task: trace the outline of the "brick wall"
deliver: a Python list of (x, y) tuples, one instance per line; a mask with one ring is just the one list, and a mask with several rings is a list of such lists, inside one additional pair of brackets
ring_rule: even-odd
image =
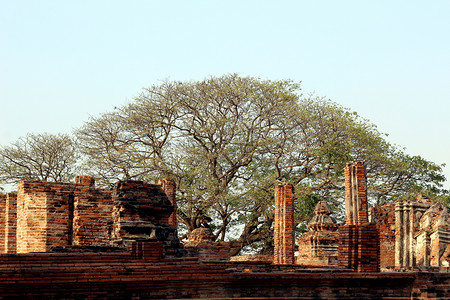
[(23, 181), (18, 184), (17, 205), (17, 253), (32, 252), (44, 252), (49, 250), (47, 246), (47, 211), (46, 192), (48, 189), (45, 185), (41, 185), (40, 182)]
[(422, 272), (378, 273), (360, 273), (327, 269), (314, 269), (291, 265), (287, 266), (256, 262), (252, 263), (232, 262), (225, 263), (211, 262), (199, 263), (196, 259), (188, 258), (156, 261), (152, 258), (161, 254), (161, 243), (134, 245), (134, 251), (125, 251), (109, 253), (73, 253), (0, 255), (0, 297), (7, 299), (24, 299), (36, 298), (59, 299), (172, 299), (189, 298), (266, 299), (270, 298), (283, 299), (289, 298), (300, 299), (445, 299), (450, 297), (450, 273)]
[(47, 252), (56, 247), (79, 246), (111, 246), (110, 235), (112, 223), (112, 201), (110, 191), (93, 189), (93, 180), (89, 177), (76, 178), (78, 183), (52, 183), (36, 181), (24, 181), (18, 184), (17, 219), (17, 253), (34, 252)]
[(0, 253), (16, 253), (16, 224), (17, 202), (17, 195), (10, 193), (8, 194), (0, 194)]
[(0, 194), (0, 253), (5, 253), (5, 227), (6, 217), (5, 213), (6, 205), (6, 194)]
[(368, 223), (361, 225), (344, 225), (340, 227), (340, 239), (338, 261), (339, 268), (351, 269), (358, 272), (379, 272), (380, 268), (380, 259), (379, 244), (378, 231), (374, 223)]
[(296, 261), (297, 264), (324, 266), (335, 264), (337, 264), (337, 260), (339, 240), (338, 226), (335, 221), (331, 216), (331, 211), (326, 201), (324, 200), (319, 201), (314, 210), (315, 214), (310, 221), (307, 227), (308, 227), (309, 231), (304, 233), (297, 241), (298, 245), (298, 255)]
[[(111, 190), (95, 189), (95, 180), (89, 176), (78, 176), (75, 183), (53, 183), (37, 181), (24, 181), (18, 184), (17, 205), (16, 198), (9, 195), (1, 195), (0, 200), (0, 230), (2, 237), (0, 248), (3, 252), (15, 253), (40, 252), (48, 252), (57, 247), (105, 247), (117, 245), (127, 246), (122, 240), (145, 239), (155, 239), (165, 241), (164, 245), (167, 252), (176, 255), (182, 255), (176, 231), (169, 223), (175, 223), (172, 201), (175, 204), (175, 185), (170, 180), (163, 180), (161, 185), (157, 185), (134, 181), (120, 182)], [(17, 230), (17, 248), (14, 242)]]
[(395, 203), (390, 203), (382, 206), (370, 207), (370, 214), (371, 222), (374, 222), (376, 225), (379, 233), (380, 247), (380, 267), (395, 267)]
[(16, 253), (16, 227), (17, 205), (17, 194), (6, 194), (5, 213), (5, 253)]
[(174, 181), (167, 179), (162, 179), (162, 180), (158, 182), (158, 183), (167, 196), (173, 207), (173, 210), (168, 219), (168, 225), (173, 226), (171, 227), (177, 228), (178, 224), (177, 215), (176, 191), (176, 185)]
[(274, 264), (294, 264), (294, 213), (293, 190), (293, 185), (288, 183), (278, 185), (275, 189), (275, 209), (274, 232)]

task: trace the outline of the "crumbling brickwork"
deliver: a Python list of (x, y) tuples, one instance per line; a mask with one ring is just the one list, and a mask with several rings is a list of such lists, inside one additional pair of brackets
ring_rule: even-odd
[[(164, 240), (165, 254), (172, 255), (181, 255), (177, 251), (181, 246), (176, 236), (176, 229), (169, 225), (169, 218), (173, 210), (173, 205), (160, 185), (152, 185), (141, 182), (119, 182), (113, 190), (96, 189), (94, 178), (87, 176), (78, 176), (74, 183), (53, 183), (37, 181), (23, 181), (18, 184), (18, 194), (0, 195), (0, 202), (0, 252), (7, 253), (48, 252), (60, 247), (108, 247), (120, 245), (126, 246), (123, 240), (150, 239)], [(174, 184), (167, 180), (163, 180), (165, 187), (175, 203), (175, 197)]]
[(359, 225), (345, 225), (340, 227), (340, 239), (338, 261), (339, 267), (350, 269), (360, 272), (379, 272), (380, 268), (380, 259), (379, 246), (378, 231), (374, 223), (367, 223)]
[(366, 178), (366, 172), (364, 163), (360, 162), (346, 164), (345, 171), (345, 200), (346, 224), (339, 228), (340, 236), (340, 242), (338, 250), (338, 261), (339, 267), (351, 269), (360, 272), (378, 272), (380, 269), (380, 254), (378, 232), (376, 225), (368, 222), (368, 212)]
[(196, 257), (201, 261), (205, 262), (220, 261), (230, 261), (230, 248), (226, 245), (219, 242), (214, 241), (215, 237), (210, 228), (205, 228), (201, 227), (194, 230), (188, 234), (189, 241), (184, 244), (185, 249), (190, 252), (190, 256)]
[(394, 267), (395, 265), (395, 203), (390, 203), (385, 205), (372, 207), (370, 209), (370, 218), (371, 222), (375, 223), (379, 234), (380, 252), (380, 267)]
[(161, 241), (134, 243), (131, 248), (116, 252), (102, 253), (31, 253), (12, 255), (4, 254), (0, 255), (0, 297), (7, 299), (376, 299), (450, 299), (450, 272), (431, 272), (361, 273), (332, 269), (314, 269), (293, 265), (273, 265), (269, 263), (253, 262), (200, 262), (194, 258), (168, 259), (160, 258), (162, 249)]
[(0, 193), (0, 253), (16, 253), (16, 225), (17, 203), (17, 195), (12, 193), (4, 195)]
[(315, 215), (308, 224), (309, 231), (304, 233), (297, 241), (298, 245), (298, 249), (297, 264), (322, 266), (331, 265), (336, 265), (337, 261), (339, 240), (338, 226), (335, 221), (331, 216), (331, 211), (326, 201), (321, 199), (318, 203), (314, 211)]
[(178, 226), (177, 215), (177, 211), (176, 192), (176, 185), (174, 181), (167, 179), (163, 179), (157, 183), (161, 186), (161, 188), (165, 193), (167, 197), (171, 203), (173, 208), (173, 210), (168, 219), (168, 225), (173, 226), (171, 227), (177, 228)]
[(169, 218), (173, 211), (173, 207), (169, 199), (163, 190), (160, 185), (149, 184), (141, 181), (126, 181), (124, 182), (118, 182), (113, 189), (113, 224), (112, 239), (115, 245), (126, 245), (128, 241), (143, 239), (155, 239), (163, 242), (165, 249), (165, 255), (182, 256), (184, 252), (177, 236), (177, 229), (169, 225)]
[(36, 252), (48, 252), (54, 247), (79, 246), (111, 246), (110, 232), (112, 221), (111, 211), (113, 207), (110, 191), (93, 188), (92, 181), (87, 180), (77, 181), (77, 183), (53, 183), (37, 181), (21, 181), (18, 186), (17, 209), (17, 253)]
[[(93, 178), (78, 177), (75, 184), (46, 183), (30, 181), (21, 183), (17, 197), (17, 227), (18, 247), (23, 241), (18, 239), (27, 236), (35, 246), (44, 248), (56, 242), (55, 237), (62, 237), (61, 247), (55, 247), (51, 253), (34, 253), (0, 254), (0, 298), (11, 299), (37, 298), (58, 299), (178, 299), (189, 298), (264, 299), (268, 298), (289, 299), (422, 299), (427, 298), (450, 299), (450, 275), (448, 267), (424, 268), (419, 272), (403, 272), (375, 273), (378, 263), (372, 260), (377, 257), (378, 230), (373, 223), (361, 222), (365, 218), (358, 218), (358, 224), (348, 224), (341, 227), (341, 242), (339, 246), (339, 263), (343, 270), (331, 267), (314, 268), (278, 262), (274, 264), (262, 260), (250, 262), (229, 262), (218, 248), (196, 248), (195, 257), (177, 257), (173, 251), (178, 242), (175, 229), (168, 224), (173, 207), (162, 186), (133, 181), (120, 182), (111, 190), (95, 190)], [(293, 248), (293, 204), (292, 185), (282, 185), (277, 190), (276, 208), (279, 220), (276, 236), (279, 250), (284, 248), (286, 239), (288, 246)], [(433, 204), (422, 214), (417, 232), (419, 237), (429, 227), (430, 245), (436, 240), (441, 244), (445, 239), (449, 221), (446, 207)], [(315, 231), (334, 228), (334, 223), (328, 220), (329, 209), (321, 202), (310, 225)], [(13, 205), (16, 196), (0, 195), (0, 233), (5, 233), (8, 216), (14, 219), (14, 214), (6, 213), (8, 205)], [(212, 233), (203, 227), (190, 237), (198, 245), (212, 242)], [(105, 244), (92, 244), (96, 235), (108, 237)], [(282, 250), (278, 261), (287, 261), (291, 254)], [(7, 240), (4, 234), (0, 246), (6, 250)], [(450, 253), (448, 245), (442, 255), (448, 257)], [(107, 219), (97, 223), (95, 217)], [(105, 215), (106, 208), (110, 208), (110, 213)], [(288, 238), (292, 232), (292, 243)], [(283, 219), (283, 215), (288, 215), (288, 219)], [(433, 261), (432, 251), (429, 260)]]
[(368, 214), (366, 172), (364, 163), (360, 162), (346, 164), (345, 171), (345, 202), (346, 224), (351, 225), (356, 225), (368, 223)]
[(294, 264), (294, 212), (293, 189), (293, 185), (288, 183), (287, 183), (276, 186), (275, 193), (275, 208), (274, 231), (274, 264)]
[(448, 212), (448, 207), (439, 203), (433, 203), (428, 196), (421, 195), (415, 200), (399, 200), (394, 203), (387, 204), (379, 207), (374, 207), (371, 212), (373, 220), (377, 222), (377, 226), (380, 231), (381, 255), (381, 266), (386, 267), (396, 267), (400, 268), (407, 267), (441, 266), (448, 266), (450, 261), (445, 253), (450, 246), (450, 220)]

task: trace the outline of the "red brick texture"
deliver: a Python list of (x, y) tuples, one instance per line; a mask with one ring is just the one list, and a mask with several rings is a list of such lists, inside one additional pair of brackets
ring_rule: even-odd
[(277, 185), (275, 192), (275, 209), (274, 232), (274, 264), (294, 264), (294, 212), (293, 189), (293, 185), (288, 183)]
[(346, 224), (339, 228), (339, 237), (338, 260), (339, 267), (350, 269), (360, 272), (378, 272), (380, 269), (380, 255), (379, 236), (376, 224), (368, 222), (367, 188), (366, 183), (366, 172), (364, 163), (359, 162), (355, 163), (348, 163), (345, 168), (345, 198)]
[(376, 222), (379, 231), (381, 258), (381, 267), (387, 267), (406, 268), (410, 267), (445, 266), (450, 266), (450, 258), (445, 252), (450, 253), (450, 221), (449, 208), (441, 203), (434, 203), (426, 195), (421, 195), (415, 200), (398, 200), (394, 203), (387, 204), (382, 206), (371, 208), (371, 219)]
[(360, 162), (353, 163), (347, 163), (345, 170), (345, 197), (346, 219), (346, 224), (353, 225), (363, 224), (368, 222), (368, 212), (366, 178), (366, 172), (364, 163)]
[(112, 219), (111, 212), (113, 208), (110, 191), (93, 189), (89, 182), (72, 184), (68, 183), (52, 183), (36, 181), (24, 181), (18, 184), (17, 211), (17, 253), (36, 252), (48, 252), (54, 247), (75, 246), (111, 246), (110, 234)]
[(297, 264), (321, 266), (335, 265), (337, 262), (339, 239), (339, 232), (337, 232), (338, 226), (335, 221), (331, 216), (331, 211), (326, 201), (324, 200), (320, 200), (315, 209), (315, 216), (310, 221), (308, 225), (309, 231), (304, 233), (297, 241), (298, 245), (298, 255), (296, 261)]
[[(168, 224), (175, 219), (170, 219), (174, 210), (173, 205), (175, 201), (175, 186), (170, 180), (163, 180), (161, 185), (154, 185), (136, 181), (120, 182), (111, 190), (96, 189), (94, 178), (87, 176), (78, 176), (75, 183), (53, 183), (37, 181), (23, 181), (18, 184), (18, 194), (0, 195), (0, 253), (48, 252), (61, 247), (96, 247), (127, 246), (127, 241), (139, 239), (152, 239), (164, 241), (165, 254), (176, 255), (182, 255), (181, 246), (177, 238), (176, 228)], [(163, 185), (168, 194), (162, 189)]]
[(370, 213), (371, 221), (375, 223), (377, 227), (379, 233), (380, 249), (380, 267), (395, 267), (395, 203), (390, 203), (385, 205), (372, 207), (370, 209)]
[(339, 267), (353, 270), (359, 272), (378, 272), (380, 269), (380, 259), (379, 246), (378, 231), (374, 223), (367, 223), (363, 225), (344, 225), (340, 227), (340, 239), (338, 261)]
[(274, 265), (259, 262), (249, 263), (238, 262), (218, 263), (199, 263), (195, 258), (173, 259), (163, 259), (159, 262), (154, 262), (153, 257), (161, 254), (161, 245), (133, 245), (137, 250), (105, 253), (42, 253), (34, 254), (0, 255), (0, 297), (7, 299), (182, 299), (190, 298), (203, 299), (219, 298), (224, 299), (351, 299), (448, 299), (450, 295), (450, 273), (421, 272), (381, 273), (361, 273), (332, 269), (308, 269), (300, 266), (288, 265)]
[(16, 225), (17, 203), (17, 195), (12, 193), (8, 194), (0, 194), (0, 253), (16, 253)]
[(177, 213), (176, 192), (176, 185), (174, 181), (167, 179), (163, 179), (158, 182), (158, 183), (167, 196), (173, 207), (173, 210), (171, 214), (168, 219), (168, 225), (173, 226), (171, 227), (177, 228), (178, 224), (177, 217)]

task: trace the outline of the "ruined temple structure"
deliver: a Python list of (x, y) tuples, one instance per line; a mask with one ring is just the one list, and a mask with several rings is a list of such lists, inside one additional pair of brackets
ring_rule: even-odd
[(3, 237), (0, 241), (0, 250), (4, 253), (14, 253), (47, 252), (73, 248), (128, 247), (133, 241), (142, 240), (160, 241), (165, 248), (165, 255), (172, 256), (178, 256), (183, 255), (183, 249), (178, 239), (176, 230), (174, 226), (174, 206), (170, 199), (175, 189), (174, 183), (164, 179), (161, 184), (152, 185), (139, 181), (131, 181), (119, 182), (111, 189), (95, 189), (94, 178), (87, 176), (78, 176), (75, 183), (53, 183), (37, 181), (23, 181), (19, 183), (17, 195), (13, 194), (2, 195), (0, 201), (0, 231)]
[(215, 237), (210, 228), (201, 227), (193, 230), (188, 236), (189, 241), (183, 244), (185, 248), (191, 256), (195, 256), (201, 261), (230, 261), (230, 248), (227, 246), (215, 241)]
[(379, 230), (379, 235), (381, 250), (381, 267), (394, 267), (399, 268), (406, 267), (449, 266), (450, 260), (450, 223), (449, 208), (443, 204), (439, 203), (433, 203), (427, 195), (421, 195), (415, 200), (401, 200), (378, 207), (371, 208), (371, 218), (376, 223)]
[[(294, 263), (294, 224), (293, 187), (289, 184), (281, 184), (276, 188), (274, 248), (275, 260), (259, 257), (254, 260), (229, 261), (229, 248), (214, 241), (214, 236), (209, 228), (200, 228), (191, 232), (187, 244), (181, 245), (176, 232), (176, 215), (175, 184), (167, 179), (155, 184), (133, 181), (118, 182), (110, 189), (95, 189), (94, 178), (85, 176), (77, 177), (75, 183), (53, 183), (34, 181), (24, 181), (19, 184), (17, 194), (0, 195), (0, 299), (269, 299), (450, 299), (450, 267), (446, 267), (450, 253), (447, 240), (448, 224), (447, 208), (421, 200), (417, 203), (402, 201), (388, 207), (378, 207), (373, 216), (380, 225), (380, 237), (385, 236), (382, 250), (397, 249), (397, 240), (402, 258), (393, 255), (392, 259), (433, 265), (440, 260), (441, 267), (406, 268), (398, 272), (378, 272), (378, 231), (374, 224), (368, 222), (364, 169), (362, 164), (348, 164), (346, 171), (348, 214), (347, 224), (339, 227), (338, 268), (332, 264), (317, 266)], [(306, 239), (311, 248), (304, 250), (311, 255), (334, 257), (335, 245), (336, 225), (330, 217), (330, 211), (325, 201), (320, 201), (309, 225), (311, 239)]]
[(298, 255), (296, 260), (296, 264), (322, 266), (337, 265), (339, 239), (338, 226), (335, 220), (330, 215), (332, 213), (325, 199), (318, 202), (318, 203), (314, 211), (315, 214), (307, 226), (309, 231), (304, 233), (297, 241), (298, 247)]
[(368, 216), (367, 188), (365, 164), (361, 162), (347, 163), (345, 170), (345, 202), (346, 224), (339, 227), (339, 238), (340, 242), (338, 250), (338, 263), (340, 268), (346, 268), (361, 272), (378, 272), (380, 269), (380, 252), (378, 235), (378, 231), (375, 223), (369, 223)]

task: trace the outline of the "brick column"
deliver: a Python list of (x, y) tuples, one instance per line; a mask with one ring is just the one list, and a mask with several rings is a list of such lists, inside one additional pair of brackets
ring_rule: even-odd
[(161, 189), (165, 192), (168, 198), (172, 204), (174, 209), (173, 210), (172, 214), (169, 216), (168, 220), (168, 224), (176, 229), (178, 225), (177, 218), (177, 213), (176, 192), (176, 185), (174, 181), (167, 179), (163, 179), (158, 182), (159, 185), (161, 185)]
[(5, 214), (6, 218), (5, 227), (5, 253), (16, 253), (16, 235), (17, 213), (17, 194), (6, 194), (6, 207)]
[(345, 197), (346, 219), (346, 224), (350, 225), (354, 225), (368, 223), (368, 212), (366, 180), (366, 172), (364, 163), (360, 162), (347, 163), (345, 170)]
[(340, 242), (338, 250), (338, 259), (339, 267), (350, 269), (360, 272), (378, 272), (380, 268), (380, 250), (378, 230), (375, 223), (369, 223), (368, 218), (367, 187), (365, 165), (361, 162), (352, 163), (347, 163), (345, 170), (345, 200), (346, 224), (340, 227)]
[(7, 219), (6, 216), (6, 194), (0, 194), (0, 253), (6, 253), (5, 248), (5, 243), (6, 239), (5, 237), (5, 233), (6, 227), (5, 229), (6, 224), (5, 224)]
[(293, 190), (293, 185), (288, 183), (278, 185), (275, 189), (275, 213), (274, 236), (274, 264), (294, 264), (294, 213)]

